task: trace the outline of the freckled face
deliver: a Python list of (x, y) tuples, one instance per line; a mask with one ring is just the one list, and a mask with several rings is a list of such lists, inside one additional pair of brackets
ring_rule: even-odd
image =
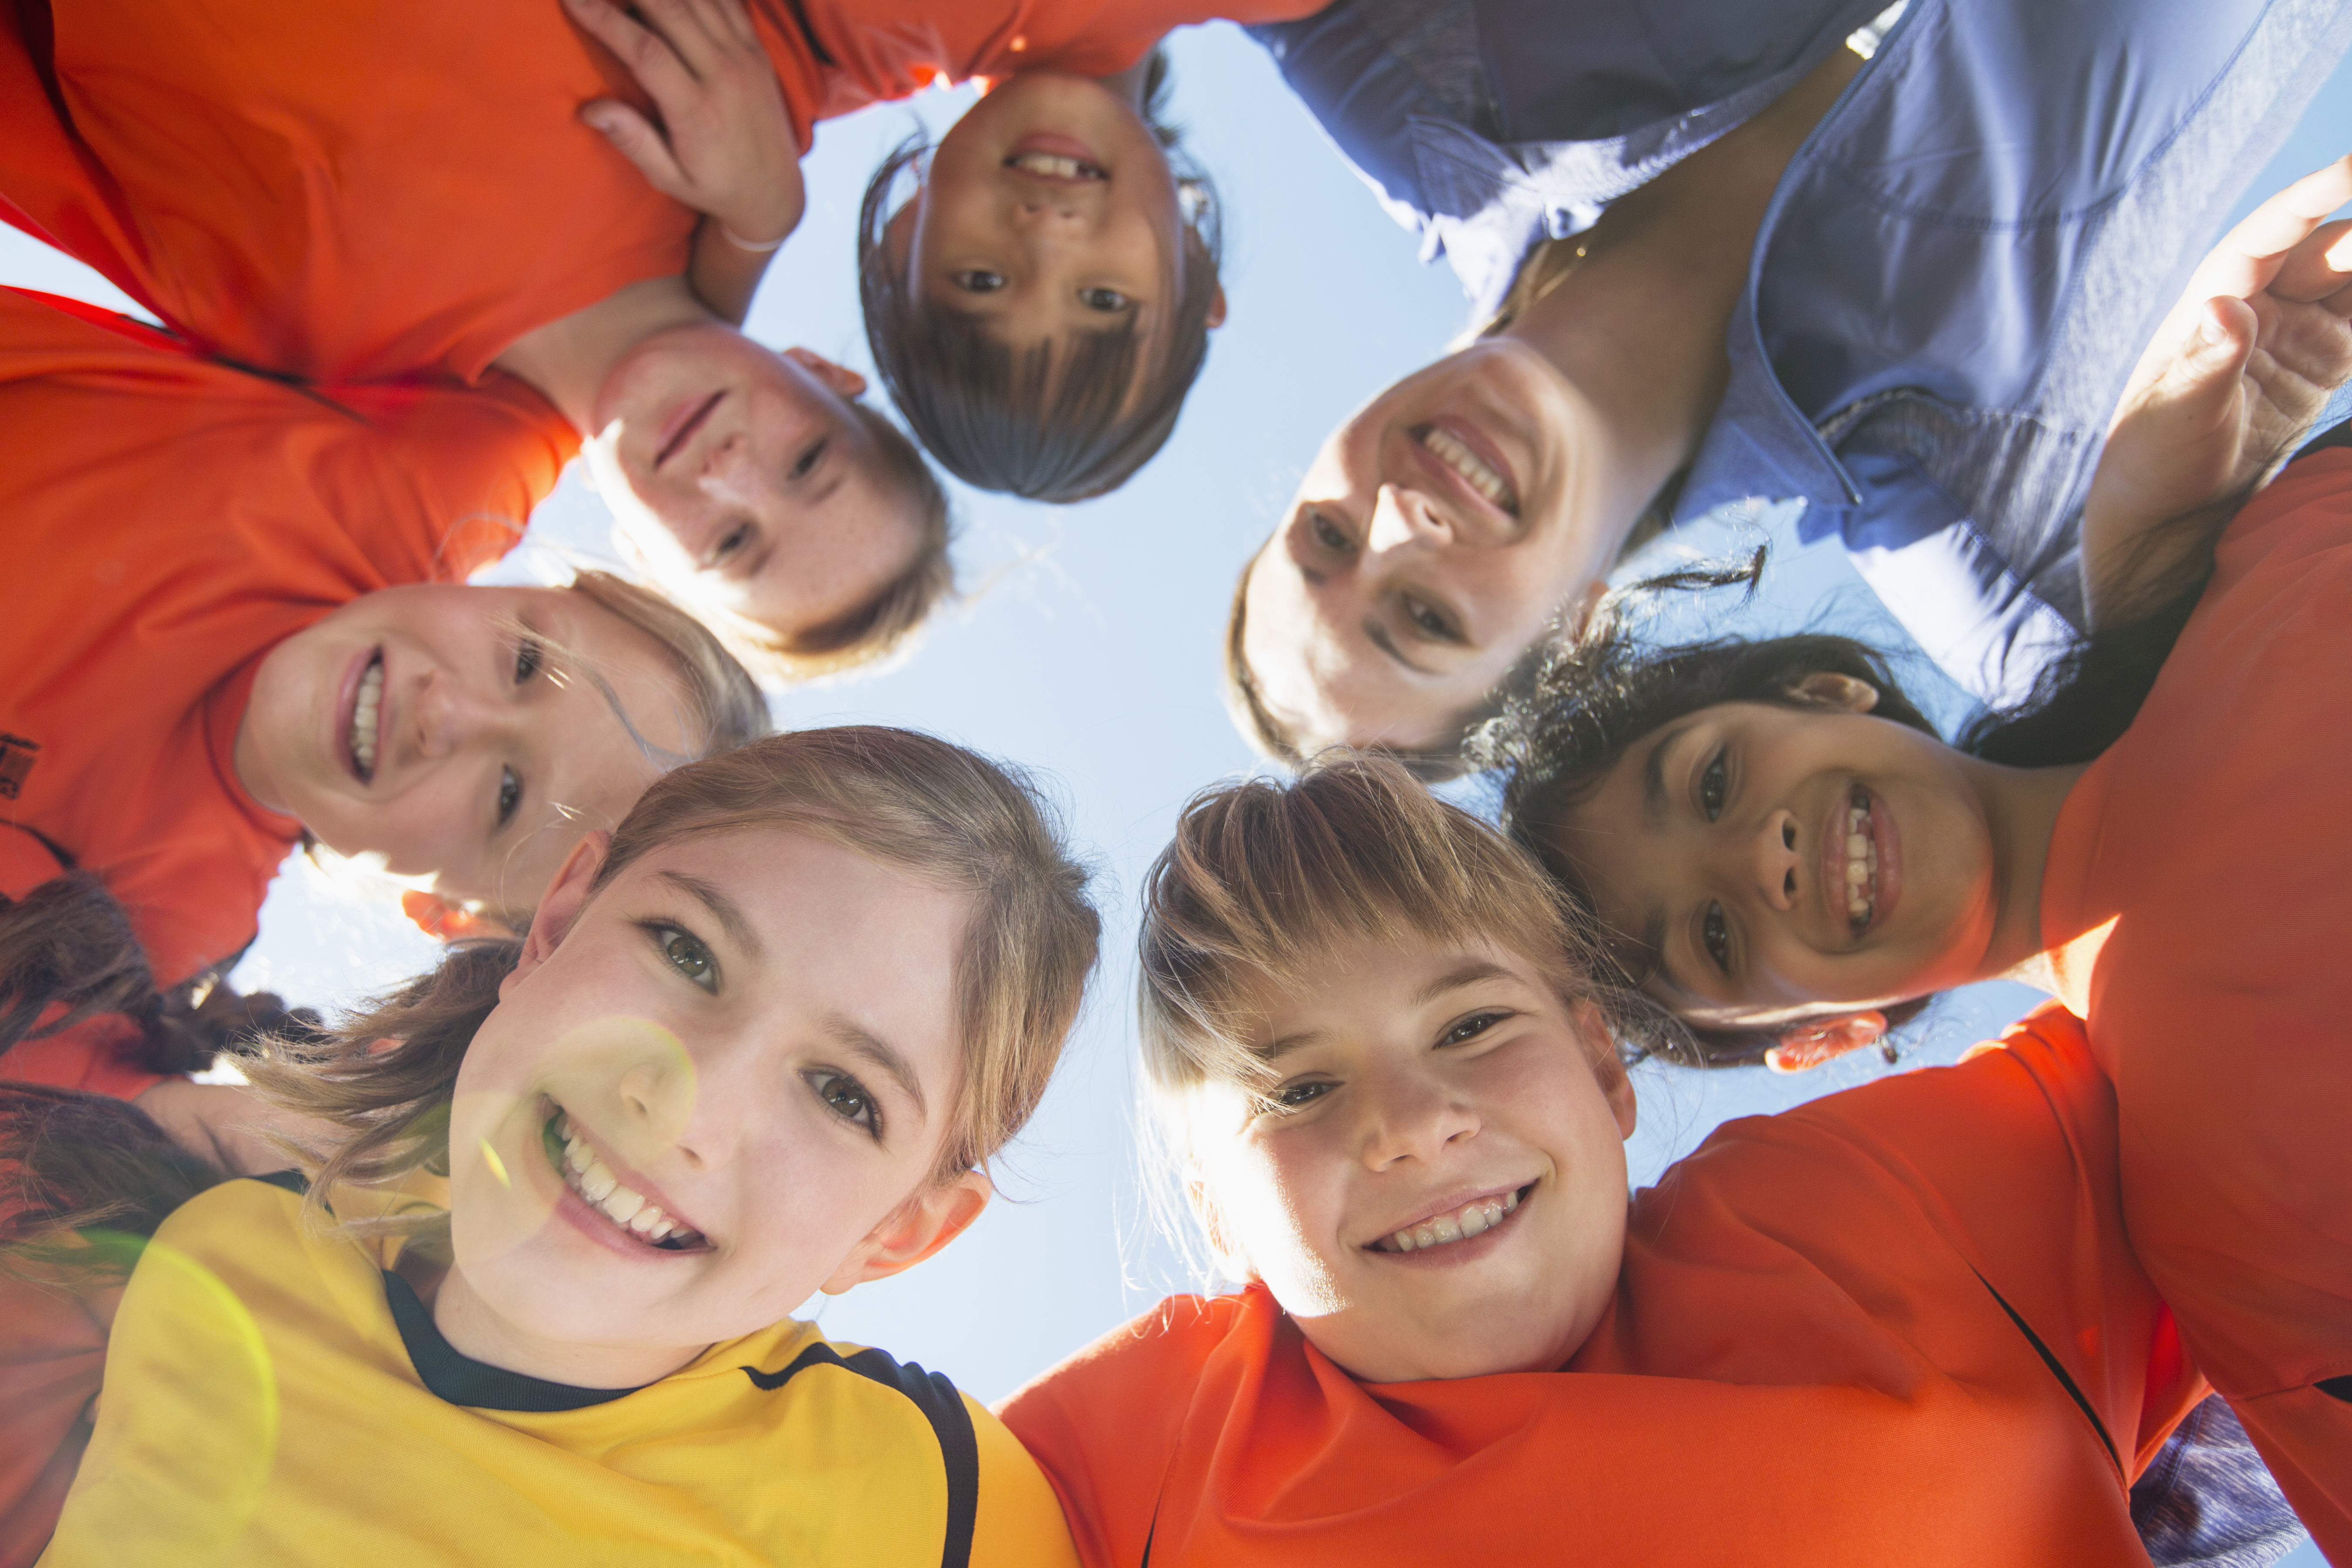
[(614, 826), (658, 772), (593, 681), (572, 678), (550, 646), (572, 648), (604, 680), (645, 741), (676, 753), (688, 749), (684, 690), (669, 651), (655, 638), (568, 590), (414, 584), (363, 595), (277, 645), (265, 656), (234, 747), (239, 778), (262, 803), (295, 816), (328, 848), (346, 856), (376, 858), (394, 875), (430, 877), (442, 893), (525, 909), (586, 827)]
[(650, 852), (594, 896), (544, 960), (519, 969), (466, 1055), (451, 1114), (453, 1248), (466, 1288), (517, 1337), (561, 1343), (676, 1351), (680, 1364), (703, 1346), (774, 1324), (845, 1268), (864, 1239), (927, 1184), (962, 1085), (952, 978), (970, 902), (804, 835), (759, 829), (693, 838)]
[(1551, 619), (1602, 574), (1640, 504), (1625, 510), (1613, 466), (1581, 394), (1538, 353), (1508, 338), (1486, 341), (1403, 378), (1365, 405), (1327, 440), (1302, 482), (1286, 518), (1248, 569), (1244, 651), (1266, 705), (1303, 734), (1322, 742), (1431, 749), (1452, 717), (1475, 706)]
[(1357, 1376), (1378, 1383), (1560, 1366), (1591, 1331), (1611, 1299), (1619, 1269), (1628, 1195), (1622, 1142), (1634, 1124), (1633, 1092), (1604, 1046), (1596, 1069), (1591, 1011), (1564, 1005), (1524, 960), (1489, 944), (1398, 947), (1359, 941), (1331, 952), (1328, 978), (1270, 1000), (1263, 1035), (1277, 1080), (1262, 1103), (1226, 1085), (1202, 1089), (1193, 1139), (1197, 1170), (1227, 1240), (1323, 1352)]
[(778, 353), (726, 327), (701, 323), (654, 334), (617, 363), (600, 391), (586, 456), (621, 532), (660, 580), (688, 598), (730, 609), (788, 637), (817, 628), (868, 603), (911, 565), (922, 542), (922, 520), (852, 402), (865, 383), (856, 374), (801, 348)]
[(1578, 868), (1604, 922), (1624, 944), (1628, 963), (1651, 970), (1648, 987), (1683, 1016), (1706, 1025), (1769, 1024), (1906, 1000), (1975, 978), (1991, 938), (1998, 904), (1992, 835), (1983, 797), (1962, 755), (1918, 730), (1864, 714), (1737, 702), (1703, 710), (1638, 742), (1619, 759), (1594, 793), (1547, 835)]

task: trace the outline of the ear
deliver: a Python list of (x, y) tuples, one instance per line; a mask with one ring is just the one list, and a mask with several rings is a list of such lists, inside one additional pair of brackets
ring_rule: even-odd
[(944, 1184), (934, 1186), (908, 1200), (862, 1239), (821, 1289), (828, 1295), (840, 1295), (858, 1283), (891, 1276), (927, 1259), (958, 1237), (982, 1215), (992, 1194), (992, 1185), (984, 1173), (971, 1171)]
[(1854, 1050), (1878, 1045), (1889, 1028), (1883, 1012), (1868, 1009), (1848, 1016), (1790, 1026), (1780, 1035), (1780, 1043), (1766, 1050), (1765, 1064), (1774, 1072), (1786, 1074), (1804, 1071)]
[(1591, 1068), (1622, 1137), (1629, 1140), (1635, 1131), (1638, 1116), (1638, 1100), (1626, 1068), (1616, 1052), (1604, 1018), (1598, 1005), (1588, 999), (1576, 1002), (1570, 1012), (1579, 1035), (1585, 1044)]
[(1597, 577), (1585, 587), (1579, 598), (1564, 610), (1560, 617), (1561, 628), (1572, 641), (1581, 639), (1601, 603), (1610, 590), (1606, 577)]
[(1831, 671), (1814, 671), (1788, 689), (1790, 694), (1815, 707), (1859, 714), (1874, 710), (1881, 694), (1876, 687), (1857, 678)]
[(830, 360), (804, 347), (796, 346), (782, 351), (783, 356), (812, 374), (837, 395), (845, 398), (855, 398), (863, 395), (868, 385), (865, 377), (857, 372)]
[(611, 834), (600, 829), (585, 833), (559, 868), (540, 901), (523, 942), (523, 950), (514, 970), (500, 983), (499, 994), (502, 1000), (511, 988), (547, 960), (556, 951), (587, 901), (589, 889), (601, 869), (611, 843)]
[(1215, 290), (1205, 318), (1205, 326), (1212, 330), (1219, 328), (1224, 323), (1227, 314), (1226, 294), (1220, 284)]
[(403, 913), (428, 936), (445, 942), (477, 938), (511, 939), (520, 934), (496, 915), (469, 909), (428, 891), (413, 889), (402, 893), (400, 902)]

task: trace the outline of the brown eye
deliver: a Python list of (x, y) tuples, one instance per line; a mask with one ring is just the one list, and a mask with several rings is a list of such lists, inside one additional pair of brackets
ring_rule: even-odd
[(829, 1110), (845, 1121), (860, 1127), (878, 1140), (880, 1135), (880, 1112), (873, 1099), (857, 1079), (830, 1069), (821, 1069), (806, 1074), (807, 1080)]
[(1718, 818), (1725, 804), (1727, 793), (1727, 771), (1724, 752), (1718, 752), (1704, 771), (1699, 781), (1699, 798), (1704, 814), (1709, 822)]
[(1317, 542), (1324, 547), (1334, 552), (1344, 552), (1353, 548), (1351, 540), (1328, 515), (1319, 511), (1308, 512), (1308, 525)]
[(975, 268), (955, 272), (950, 275), (950, 280), (958, 289), (970, 293), (989, 293), (1000, 290), (1007, 285), (1003, 275), (992, 271)]
[(801, 456), (788, 473), (788, 479), (795, 480), (804, 478), (815, 468), (822, 460), (829, 443), (824, 439), (819, 439), (809, 447)]
[(1706, 951), (1718, 968), (1726, 974), (1729, 974), (1727, 922), (1720, 903), (1710, 903), (1702, 920), (1702, 939)]

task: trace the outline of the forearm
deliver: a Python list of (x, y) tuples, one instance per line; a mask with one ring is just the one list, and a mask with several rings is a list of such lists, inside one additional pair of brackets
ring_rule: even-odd
[(745, 321), (754, 294), (776, 247), (751, 248), (730, 238), (719, 220), (705, 216), (695, 234), (688, 277), (693, 291), (705, 306), (725, 320), (740, 327)]

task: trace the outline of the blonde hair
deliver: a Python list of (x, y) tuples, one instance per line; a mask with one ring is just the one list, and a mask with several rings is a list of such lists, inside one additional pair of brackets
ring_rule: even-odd
[(1334, 944), (1356, 938), (1389, 942), (1487, 940), (1527, 960), (1565, 1002), (1597, 1005), (1622, 1056), (1634, 1060), (1657, 1047), (1664, 1015), (1617, 983), (1580, 913), (1527, 853), (1484, 822), (1429, 794), (1392, 758), (1331, 752), (1287, 783), (1259, 779), (1216, 787), (1193, 797), (1147, 877), (1139, 948), (1139, 1011), (1143, 1065), (1154, 1091), (1173, 1100), (1210, 1082), (1262, 1089), (1273, 1075), (1255, 1047), (1266, 992), (1308, 982)]
[(691, 749), (686, 760), (696, 760), (729, 751), (769, 731), (771, 721), (764, 697), (748, 669), (731, 654), (712, 630), (677, 604), (656, 591), (604, 572), (583, 569), (567, 589), (656, 640), (666, 648), (687, 689), (689, 705), (687, 728)]
[[(1024, 1126), (1043, 1094), (1076, 1016), (1098, 946), (1099, 919), (1085, 894), (1088, 873), (1070, 857), (1054, 814), (1025, 778), (954, 744), (903, 730), (847, 725), (772, 736), (668, 773), (650, 787), (615, 833), (588, 895), (592, 897), (646, 853), (698, 836), (755, 829), (805, 833), (972, 900), (957, 959), (954, 990), (965, 1077), (933, 1176), (943, 1181), (983, 1163)], [(330, 1148), (301, 1151), (319, 1195), (337, 1185), (387, 1186), (416, 1170), (446, 1171), (448, 1110), (461, 1060), (521, 952), (519, 942), (461, 944), (436, 969), (348, 1017), (323, 1038), (270, 1040), (247, 1071), (254, 1089), (275, 1104), (334, 1123), (346, 1136)], [(352, 1231), (434, 1235), (446, 1215), (411, 1213), (346, 1226)]]
[(704, 614), (744, 663), (772, 683), (783, 685), (840, 673), (881, 660), (905, 646), (941, 601), (954, 596), (955, 576), (950, 552), (953, 529), (946, 493), (916, 444), (887, 417), (861, 402), (851, 400), (848, 405), (871, 436), (892, 489), (919, 513), (919, 546), (908, 565), (865, 601), (826, 623), (787, 636), (730, 607), (712, 605)]

